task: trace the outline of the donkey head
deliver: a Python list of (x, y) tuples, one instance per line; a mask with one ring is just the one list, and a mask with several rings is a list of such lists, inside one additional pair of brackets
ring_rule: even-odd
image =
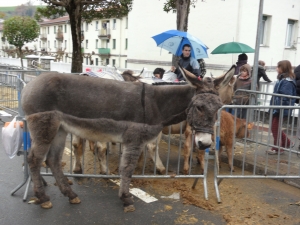
[(211, 93), (204, 93), (195, 95), (187, 110), (187, 121), (195, 132), (196, 132), (195, 137), (195, 143), (199, 149), (204, 149), (210, 146), (212, 142), (212, 137), (214, 124), (217, 118), (217, 112), (220, 107), (222, 107), (222, 103), (218, 95)]

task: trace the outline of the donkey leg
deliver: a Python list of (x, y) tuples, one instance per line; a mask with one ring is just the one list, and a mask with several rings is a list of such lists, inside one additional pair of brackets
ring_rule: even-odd
[(26, 117), (32, 141), (32, 145), (29, 152), (28, 158), (28, 162), (34, 187), (34, 191), (35, 195), (38, 199), (36, 203), (40, 203), (43, 208), (51, 208), (52, 204), (49, 197), (45, 193), (42, 178), (40, 173), (40, 169), (43, 161), (49, 151), (51, 143), (55, 136), (60, 125), (60, 122), (58, 118), (55, 113), (39, 113), (31, 115)]
[(75, 203), (80, 203), (80, 199), (78, 198), (76, 193), (73, 192), (68, 182), (68, 181), (67, 177), (65, 177), (62, 170), (61, 161), (65, 144), (67, 134), (68, 133), (61, 128), (60, 128), (57, 134), (52, 142), (49, 152), (47, 156), (46, 162), (49, 166), (52, 172), (54, 177), (56, 180), (57, 185), (64, 196), (68, 196), (69, 198), (70, 203), (77, 204)]
[[(156, 149), (156, 144), (159, 144), (161, 140), (161, 138), (162, 132), (160, 132), (157, 138), (157, 141), (151, 142), (147, 144), (147, 149), (153, 161), (154, 162), (156, 163), (156, 167), (160, 174), (164, 174), (165, 172), (165, 168), (163, 164), (159, 155), (159, 150), (158, 146)], [(154, 150), (155, 148), (155, 152)]]
[(234, 172), (234, 169), (232, 155), (232, 144), (227, 145), (225, 146), (227, 154), (228, 159), (228, 163), (229, 169), (230, 171)]
[(191, 127), (189, 126), (187, 126), (185, 132), (185, 137), (184, 150), (183, 149), (184, 155), (184, 163), (183, 172), (184, 174), (188, 174), (189, 168), (189, 157), (193, 157), (191, 155), (191, 148), (192, 138), (192, 134)]
[(108, 170), (107, 168), (107, 162), (106, 158), (107, 148), (106, 144), (102, 144), (101, 142), (96, 142), (96, 147), (98, 151), (97, 152), (97, 156), (99, 161), (100, 167), (100, 174), (110, 174), (109, 168)]
[(133, 203), (133, 199), (131, 194), (129, 192), (129, 187), (131, 180), (132, 175), (134, 171), (140, 155), (141, 151), (142, 150), (144, 146), (128, 145), (124, 144), (120, 167), (121, 173), (121, 182), (119, 192), (119, 196), (122, 201), (123, 201), (124, 207), (124, 212), (130, 212), (135, 210)]
[[(34, 139), (32, 139), (32, 145), (29, 152), (28, 158), (27, 158), (31, 174), (31, 176), (34, 186), (34, 194), (37, 198), (38, 199), (36, 203), (44, 205), (48, 205), (48, 209), (52, 207), (49, 196), (46, 195), (44, 187), (43, 179), (40, 173), (41, 166), (48, 151), (50, 146), (49, 144), (42, 144), (38, 142), (36, 143)], [(32, 137), (32, 132), (31, 135)]]
[(73, 171), (74, 173), (78, 174), (82, 174), (81, 158), (83, 153), (83, 139), (80, 138), (80, 137), (73, 135), (74, 137), (72, 141), (73, 149), (74, 147), (75, 163), (75, 167)]

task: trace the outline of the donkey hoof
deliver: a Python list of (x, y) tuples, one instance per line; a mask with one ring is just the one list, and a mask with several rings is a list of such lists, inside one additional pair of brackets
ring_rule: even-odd
[(72, 171), (76, 174), (82, 174), (82, 169), (80, 168), (76, 168)]
[(73, 181), (69, 179), (68, 178), (68, 183), (69, 185), (73, 185)]
[(161, 169), (157, 171), (159, 172), (159, 174), (163, 175), (167, 172), (166, 171), (165, 169)]
[(41, 207), (45, 209), (49, 209), (53, 207), (52, 203), (49, 201), (43, 203), (42, 202)]
[(77, 204), (81, 203), (81, 200), (77, 197), (73, 199), (71, 199), (68, 201), (72, 204)]
[(135, 211), (135, 209), (134, 205), (130, 205), (125, 207), (124, 208), (124, 212), (126, 213), (127, 212), (131, 212)]

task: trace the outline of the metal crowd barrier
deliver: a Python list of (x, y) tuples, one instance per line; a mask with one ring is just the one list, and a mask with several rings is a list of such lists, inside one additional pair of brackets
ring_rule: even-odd
[[(236, 111), (243, 109), (247, 111), (245, 120), (246, 124), (253, 123), (253, 128), (250, 132), (250, 138), (245, 132), (244, 137), (238, 141), (233, 136), (233, 142), (238, 144), (231, 148), (232, 154), (232, 162), (239, 167), (239, 172), (225, 169), (219, 170), (219, 164), (218, 157), (215, 158), (214, 184), (218, 202), (222, 202), (219, 191), (219, 185), (223, 179), (294, 179), (299, 180), (300, 176), (300, 166), (299, 162), (300, 158), (299, 143), (299, 136), (300, 120), (298, 120), (299, 105), (289, 106), (279, 106), (269, 105), (272, 96), (279, 96), (281, 99), (286, 98), (291, 101), (293, 99), (300, 99), (299, 97), (276, 94), (254, 91), (246, 91), (250, 94), (255, 96), (260, 102), (260, 105), (227, 105), (222, 107), (218, 112), (218, 118), (216, 124), (217, 130), (215, 139), (216, 147), (216, 151), (215, 155), (219, 155), (220, 147), (219, 143), (221, 136), (221, 131), (222, 127), (221, 120), (221, 112), (225, 109), (234, 109), (234, 134), (236, 131), (236, 121), (237, 115)], [(272, 127), (273, 109), (279, 109), (278, 139), (276, 143), (273, 142)], [(287, 142), (282, 148), (282, 130), (295, 146), (287, 146)], [(284, 151), (283, 155), (279, 152), (274, 155), (270, 155), (265, 152), (273, 147)], [(285, 109), (292, 110), (292, 115), (287, 117), (283, 117), (283, 112)], [(267, 99), (270, 101), (261, 101), (263, 99)]]
[[(181, 150), (182, 128), (180, 134), (178, 152), (172, 153), (171, 148), (171, 140), (170, 133), (168, 137), (167, 150), (164, 152), (160, 151), (160, 155), (166, 168), (166, 173), (158, 175), (155, 165), (159, 155), (155, 155), (153, 169), (149, 166), (148, 153), (146, 149), (144, 155), (142, 162), (142, 166), (139, 166), (132, 178), (149, 178), (161, 179), (180, 178), (195, 178), (194, 187), (199, 179), (203, 179), (204, 193), (204, 198), (208, 200), (207, 184), (208, 160), (215, 159), (214, 180), (217, 198), (220, 203), (219, 184), (222, 179), (233, 178), (246, 179), (250, 178), (254, 179), (259, 178), (300, 178), (300, 169), (295, 167), (296, 163), (293, 162), (292, 154), (298, 154), (297, 150), (289, 148), (284, 148), (287, 157), (284, 159), (287, 165), (282, 170), (281, 161), (285, 155), (277, 155), (275, 169), (271, 165), (270, 160), (275, 156), (270, 156), (264, 153), (261, 149), (265, 147), (277, 147), (271, 143), (271, 125), (272, 117), (266, 114), (266, 110), (271, 110), (279, 106), (264, 106), (258, 105), (240, 106), (232, 105), (230, 106), (224, 106), (219, 111), (216, 126), (215, 144), (216, 156), (218, 156), (220, 135), (220, 126), (221, 110), (225, 108), (234, 108), (232, 109), (242, 108), (247, 109), (246, 123), (253, 121), (255, 125), (249, 138), (245, 135), (241, 145), (240, 154), (233, 147), (233, 161), (237, 162), (237, 156), (240, 155), (241, 174), (231, 171), (224, 173), (224, 171), (219, 171), (218, 164), (218, 157), (209, 155), (209, 148), (205, 152), (205, 165), (203, 175), (199, 165), (192, 169), (192, 157), (190, 157), (190, 168), (187, 175), (182, 175), (180, 171), (182, 166), (182, 155)], [(83, 174), (77, 174), (73, 173), (74, 156), (72, 149), (72, 135), (68, 135), (67, 139), (65, 152), (69, 155), (68, 162), (70, 163), (69, 168), (64, 168), (64, 174), (69, 177), (102, 178), (108, 178), (115, 179), (120, 178), (119, 166), (122, 146), (118, 144), (113, 148), (111, 144), (107, 144), (107, 151), (105, 155), (106, 165), (113, 173), (107, 174), (108, 170), (103, 174), (99, 174), (97, 151), (93, 157), (86, 159), (84, 152), (82, 159), (83, 168), (87, 165), (92, 165), (92, 170), (87, 171), (83, 170)], [(26, 121), (25, 122), (23, 144), (24, 149), (21, 154), (24, 155), (24, 181), (11, 192), (12, 195), (26, 184), (23, 200), (26, 201), (29, 185), (31, 180), (30, 173), (28, 169), (27, 158), (28, 151), (30, 148), (30, 134), (28, 133)], [(0, 76), (0, 88), (17, 89), (19, 94), (24, 82), (18, 76), (5, 74)], [(295, 112), (286, 122), (281, 116), (280, 121), (280, 131), (285, 129), (288, 136), (293, 134), (299, 125)], [(20, 110), (20, 98), (11, 97), (11, 99), (7, 99), (6, 102), (13, 101), (18, 103), (18, 107), (15, 107), (16, 112), (19, 112), (19, 116), (23, 119), (23, 114)], [(42, 169), (42, 176), (53, 176), (47, 167)], [(249, 93), (256, 96), (271, 95), (278, 95), (261, 92), (251, 92)], [(246, 172), (246, 168), (252, 160), (253, 167), (251, 175)], [(286, 108), (296, 111), (300, 106), (290, 106), (286, 107), (280, 107), (281, 111)], [(155, 147), (158, 148), (158, 140)], [(191, 144), (193, 150), (194, 141)], [(253, 152), (249, 152), (250, 147)], [(252, 154), (252, 159), (248, 156)], [(292, 98), (290, 95), (286, 97)]]

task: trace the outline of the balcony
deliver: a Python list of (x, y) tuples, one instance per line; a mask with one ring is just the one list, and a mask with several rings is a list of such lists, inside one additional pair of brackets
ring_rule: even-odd
[(56, 38), (55, 36), (56, 40), (61, 41), (63, 41), (64, 38), (63, 33), (62, 31), (58, 31), (56, 34)]
[(111, 38), (111, 36), (110, 29), (108, 28), (104, 29), (106, 28), (101, 28), (98, 32), (98, 38), (101, 39), (107, 40)]
[(46, 33), (42, 33), (41, 35), (40, 33), (40, 38), (44, 43), (47, 39), (47, 34)]
[(98, 54), (101, 56), (105, 56), (110, 57), (110, 48), (98, 48)]

